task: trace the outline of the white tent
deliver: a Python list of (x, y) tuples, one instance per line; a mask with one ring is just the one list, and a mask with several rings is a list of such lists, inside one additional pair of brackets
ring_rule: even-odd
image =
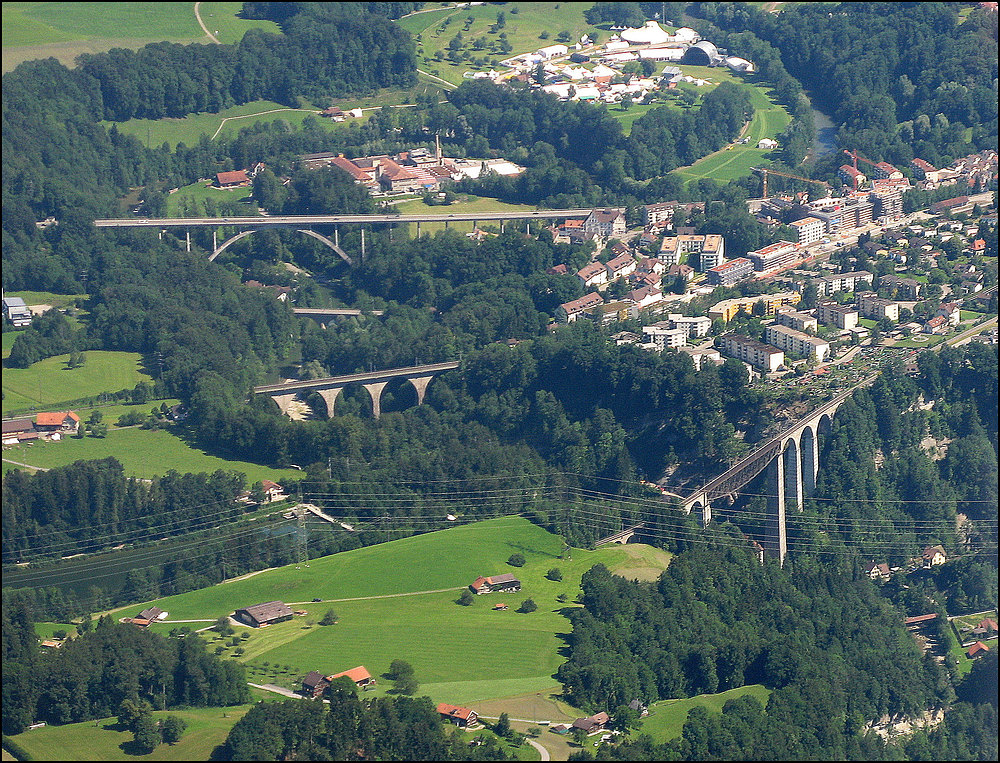
[(626, 29), (621, 32), (621, 38), (633, 45), (658, 44), (663, 43), (670, 39), (670, 35), (662, 29), (656, 21), (647, 21), (643, 27)]

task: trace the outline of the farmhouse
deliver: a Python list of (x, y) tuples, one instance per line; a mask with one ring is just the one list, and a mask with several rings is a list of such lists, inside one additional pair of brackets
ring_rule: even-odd
[(37, 439), (38, 433), (34, 431), (34, 421), (30, 418), (21, 418), (4, 421), (2, 423), (2, 441), (4, 445), (11, 445), (23, 441)]
[(365, 689), (376, 686), (377, 681), (371, 675), (364, 666), (358, 666), (349, 670), (327, 677), (326, 680), (331, 683), (338, 678), (346, 676), (358, 686)]
[(168, 612), (156, 607), (151, 607), (144, 610), (138, 614), (138, 618), (150, 621), (163, 620), (168, 616)]
[(943, 564), (947, 561), (946, 553), (941, 545), (927, 546), (923, 552), (922, 557), (924, 567), (931, 567)]
[(3, 312), (8, 321), (16, 328), (21, 328), (30, 325), (32, 318), (32, 313), (21, 297), (5, 297), (3, 300)]
[(454, 723), (461, 728), (466, 728), (478, 724), (478, 714), (473, 710), (452, 705), (445, 703), (439, 703), (437, 706), (437, 711), (444, 719)]
[(231, 188), (246, 187), (251, 185), (251, 181), (247, 174), (244, 170), (237, 170), (217, 173), (215, 184), (217, 188)]
[(582, 729), (588, 734), (594, 733), (605, 728), (609, 720), (609, 715), (603, 711), (591, 716), (584, 718), (579, 718), (574, 721), (571, 728), (578, 728)]
[(330, 682), (320, 673), (314, 670), (307, 674), (302, 681), (302, 693), (308, 697), (314, 699), (320, 697), (328, 686)]
[(864, 569), (869, 578), (873, 580), (887, 580), (891, 577), (891, 573), (887, 564), (883, 563), (876, 563), (873, 559), (871, 562), (865, 565)]
[(981, 641), (976, 641), (967, 651), (967, 656), (971, 659), (977, 659), (990, 651), (989, 647)]
[(45, 433), (68, 433), (73, 434), (77, 433), (80, 423), (80, 418), (74, 411), (64, 411), (62, 412), (44, 412), (36, 415), (35, 424), (35, 428), (38, 432)]
[(235, 610), (234, 618), (248, 625), (255, 627), (262, 627), (275, 623), (290, 620), (293, 616), (293, 612), (287, 605), (280, 601), (273, 601)]
[(285, 494), (282, 486), (270, 480), (264, 479), (261, 483), (267, 502), (282, 500), (287, 497)]
[(479, 577), (469, 586), (473, 593), (478, 594), (492, 593), (498, 591), (519, 591), (521, 587), (521, 581), (515, 577), (512, 573), (504, 573), (504, 574), (487, 577)]

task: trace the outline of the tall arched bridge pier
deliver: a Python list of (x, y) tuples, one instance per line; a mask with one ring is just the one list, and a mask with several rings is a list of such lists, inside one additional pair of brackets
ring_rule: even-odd
[(853, 392), (872, 383), (876, 377), (872, 376), (846, 391), (799, 420), (780, 434), (769, 439), (736, 463), (729, 469), (683, 499), (681, 506), (686, 513), (699, 513), (702, 525), (706, 526), (712, 521), (712, 502), (736, 495), (760, 474), (766, 471), (768, 504), (766, 536), (763, 545), (767, 553), (783, 562), (787, 554), (786, 508), (789, 503), (798, 511), (802, 511), (804, 498), (812, 494), (815, 489), (819, 466), (819, 435), (829, 433), (834, 413)]

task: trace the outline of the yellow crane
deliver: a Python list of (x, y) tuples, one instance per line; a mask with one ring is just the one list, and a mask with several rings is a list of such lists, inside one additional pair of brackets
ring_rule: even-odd
[(752, 170), (761, 174), (762, 180), (762, 198), (767, 198), (767, 180), (768, 174), (771, 174), (821, 185), (829, 190), (832, 187), (825, 181), (807, 178), (763, 167), (754, 167)]

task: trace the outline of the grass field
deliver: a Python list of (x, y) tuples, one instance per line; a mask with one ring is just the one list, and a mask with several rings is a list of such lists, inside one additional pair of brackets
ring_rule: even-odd
[[(149, 3), (131, 2), (4, 2), (2, 10), (3, 36), (3, 72), (10, 71), (23, 61), (53, 56), (67, 66), (74, 65), (76, 57), (83, 53), (97, 53), (120, 47), (136, 49), (151, 42), (166, 41), (182, 43), (210, 42), (198, 24), (190, 2), (158, 2), (154, 11)], [(201, 3), (201, 15), (206, 24), (223, 44), (235, 43), (251, 28), (279, 31), (273, 22), (245, 20), (236, 16), (242, 5), (238, 2)]]
[(791, 121), (791, 115), (781, 106), (772, 101), (770, 88), (751, 82), (747, 82), (727, 71), (705, 67), (681, 66), (685, 73), (711, 80), (719, 84), (724, 80), (750, 85), (755, 114), (743, 136), (751, 138), (746, 145), (737, 145), (731, 150), (722, 149), (699, 160), (692, 165), (673, 171), (686, 181), (708, 178), (724, 183), (732, 179), (750, 174), (752, 167), (771, 163), (767, 158), (771, 151), (756, 148), (757, 142), (763, 137), (775, 138)]
[[(592, 4), (584, 2), (533, 2), (529, 3), (510, 3), (500, 7), (490, 4), (469, 8), (452, 8), (412, 15), (396, 22), (413, 34), (417, 42), (419, 67), (457, 85), (463, 81), (462, 74), (467, 71), (482, 69), (466, 61), (456, 64), (448, 60), (436, 61), (432, 58), (439, 51), (446, 55), (448, 44), (460, 31), (472, 56), (502, 59), (556, 43), (555, 37), (564, 31), (570, 32), (574, 43), (585, 33), (597, 33), (605, 42), (611, 33), (587, 24), (583, 14)], [(472, 50), (471, 42), (483, 36), (490, 45), (498, 40), (500, 32), (505, 33), (512, 48), (511, 53), (503, 54), (493, 52), (488, 48), (478, 51)], [(489, 31), (501, 9), (506, 15), (506, 26), (493, 35)], [(446, 19), (451, 19), (443, 32), (436, 31)], [(476, 19), (466, 31), (466, 20), (469, 16)], [(550, 33), (545, 41), (538, 36), (544, 32)]]
[[(429, 206), (423, 203), (422, 199), (415, 199), (393, 205), (393, 209), (402, 214), (439, 214), (445, 216), (452, 214), (480, 212), (531, 211), (536, 210), (534, 206), (508, 203), (496, 199), (463, 194), (452, 204), (445, 206)], [(445, 222), (420, 223), (420, 234), (432, 233), (446, 229)], [(473, 231), (473, 221), (457, 221), (448, 224), (449, 228), (465, 233)], [(408, 235), (415, 238), (417, 227), (415, 223), (407, 223)], [(499, 226), (499, 221), (481, 221), (479, 226), (490, 225)]]
[[(394, 658), (406, 659), (414, 666), (421, 693), (440, 701), (471, 704), (486, 700), (552, 691), (557, 682), (551, 677), (563, 659), (559, 652), (570, 626), (563, 613), (578, 594), (581, 574), (600, 561), (612, 569), (649, 569), (670, 562), (668, 553), (640, 545), (604, 547), (594, 551), (573, 550), (571, 559), (558, 559), (563, 547), (561, 539), (518, 517), (509, 517), (457, 527), (312, 560), (308, 568), (286, 567), (157, 601), (173, 620), (196, 619), (213, 620), (239, 606), (278, 598), (308, 612), (308, 616), (253, 631), (241, 659), (251, 670), (251, 680), (292, 684), (311, 669), (335, 672), (362, 664), (378, 677)], [(514, 552), (523, 553), (528, 563), (516, 572), (524, 587), (518, 593), (477, 597), (469, 608), (455, 604), (459, 591), (480, 574), (489, 575), (511, 570), (505, 560)], [(469, 649), (486, 632), (493, 643), (518, 645), (515, 649)], [(309, 626), (307, 620), (318, 620), (332, 607), (340, 618), (334, 626)], [(539, 605), (535, 613), (523, 614), (513, 611), (529, 596)], [(564, 576), (560, 583), (545, 579), (546, 571), (557, 566)], [(509, 612), (496, 612), (491, 609), (499, 600), (509, 604)], [(178, 627), (168, 622), (154, 626), (159, 629)], [(390, 688), (381, 680), (376, 694)], [(569, 603), (558, 602), (557, 595), (565, 594)]]
[(2, 410), (5, 414), (9, 411), (34, 406), (42, 408), (57, 407), (59, 403), (135, 387), (137, 383), (152, 379), (141, 368), (141, 356), (137, 353), (102, 351), (86, 351), (86, 365), (72, 369), (68, 368), (69, 355), (60, 355), (42, 360), (25, 369), (4, 367), (2, 383), (3, 395)]
[(131, 753), (132, 732), (117, 729), (117, 717), (38, 729), (12, 737), (35, 760), (67, 760), (120, 761), (135, 760), (194, 761), (211, 759), (213, 750), (224, 742), (231, 728), (253, 705), (226, 708), (199, 708), (184, 710), (156, 711), (153, 717), (162, 718), (168, 715), (177, 715), (187, 722), (187, 728), (179, 742), (173, 745), (161, 744), (149, 756)]
[[(111, 426), (105, 438), (86, 437), (82, 439), (66, 438), (59, 442), (41, 442), (4, 448), (3, 460), (23, 463), (36, 467), (49, 468), (66, 465), (75, 461), (114, 457), (121, 462), (127, 476), (146, 478), (162, 475), (172, 469), (181, 473), (192, 472), (213, 472), (220, 469), (243, 472), (250, 483), (263, 479), (279, 480), (300, 477), (301, 473), (294, 470), (273, 468), (247, 462), (223, 459), (191, 446), (175, 434), (164, 430), (146, 430), (139, 428), (116, 429)], [(147, 411), (154, 403), (138, 407), (142, 411)], [(113, 425), (117, 417), (106, 419)]]
[(711, 695), (701, 695), (687, 699), (667, 700), (655, 703), (649, 709), (649, 716), (643, 720), (641, 726), (636, 733), (649, 734), (655, 742), (661, 743), (680, 736), (689, 711), (695, 707), (702, 706), (713, 712), (721, 712), (723, 705), (729, 700), (748, 694), (755, 696), (765, 707), (771, 690), (759, 685), (750, 685)]
[(192, 205), (196, 216), (204, 216), (205, 212), (204, 201), (211, 199), (217, 205), (224, 202), (247, 200), (252, 202), (247, 205), (245, 216), (253, 216), (255, 208), (251, 199), (253, 189), (249, 187), (230, 189), (224, 189), (214, 188), (211, 181), (200, 180), (180, 188), (177, 192), (167, 195), (167, 215), (175, 217), (184, 216), (185, 202)]

